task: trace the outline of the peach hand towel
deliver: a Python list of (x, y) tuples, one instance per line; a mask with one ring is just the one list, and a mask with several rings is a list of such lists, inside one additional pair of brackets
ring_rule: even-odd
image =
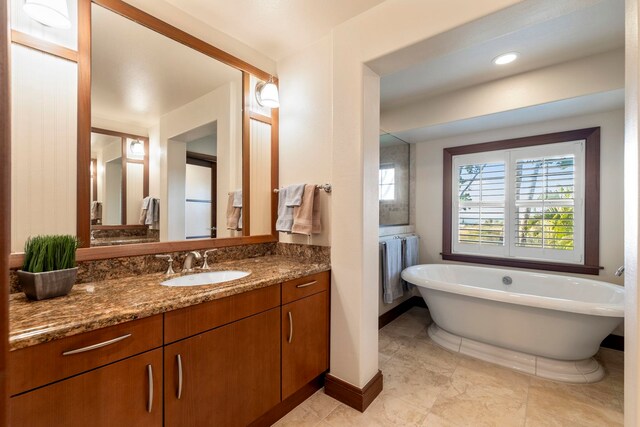
[(300, 206), (293, 207), (293, 220), (292, 233), (309, 235), (312, 233), (313, 223), (313, 211), (316, 186), (312, 184), (306, 184), (304, 190)]
[(320, 200), (320, 191), (316, 187), (313, 201), (312, 222), (312, 227), (311, 234), (319, 234), (321, 231), (321, 223)]

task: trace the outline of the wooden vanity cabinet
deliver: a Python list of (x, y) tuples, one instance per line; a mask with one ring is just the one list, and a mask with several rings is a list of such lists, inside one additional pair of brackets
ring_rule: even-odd
[(282, 338), (281, 344), (282, 358), (282, 400), (286, 399), (329, 368), (329, 273), (322, 273), (283, 284), (283, 301), (293, 301), (282, 305), (281, 316)]
[(163, 422), (162, 393), (162, 349), (156, 349), (121, 361), (11, 398), (10, 417), (10, 427), (49, 427), (53, 426), (76, 427), (118, 427), (125, 426), (148, 427), (161, 427)]
[(280, 311), (278, 307), (166, 346), (164, 363), (165, 381), (165, 425), (170, 427), (181, 426), (246, 426), (280, 402)]

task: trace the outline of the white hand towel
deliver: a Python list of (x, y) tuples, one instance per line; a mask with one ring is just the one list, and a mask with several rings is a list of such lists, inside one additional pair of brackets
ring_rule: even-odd
[(287, 187), (286, 200), (286, 206), (293, 207), (300, 206), (302, 203), (305, 186), (305, 184), (295, 184)]
[(276, 223), (276, 230), (282, 232), (290, 232), (293, 224), (293, 207), (286, 206), (287, 194), (288, 196), (289, 187), (280, 189), (278, 196), (278, 217)]

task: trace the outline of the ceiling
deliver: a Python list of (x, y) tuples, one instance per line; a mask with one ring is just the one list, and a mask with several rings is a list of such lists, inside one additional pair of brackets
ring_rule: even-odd
[(92, 116), (148, 128), (156, 123), (159, 117), (206, 94), (231, 81), (241, 85), (242, 77), (240, 71), (196, 51), (94, 4), (92, 10)]
[[(624, 45), (624, 0), (603, 0), (599, 1), (585, 1), (570, 13), (558, 12), (554, 15), (540, 18), (535, 22), (530, 22), (515, 30), (498, 35), (474, 44), (468, 43), (461, 49), (444, 50), (440, 55), (399, 72), (381, 78), (381, 107), (382, 111), (422, 99), (532, 70), (614, 49)], [(516, 62), (499, 68), (491, 60), (500, 54), (513, 51), (519, 52), (520, 56)], [(541, 0), (534, 3), (537, 11), (552, 10), (562, 3), (557, 0)], [(473, 38), (473, 34), (464, 34), (468, 38)], [(497, 13), (509, 14), (509, 10)], [(460, 28), (451, 31), (460, 33)], [(530, 16), (534, 11), (526, 11)], [(489, 16), (487, 20), (496, 18)]]
[(202, 20), (209, 25), (241, 41), (273, 59), (281, 59), (314, 42), (330, 32), (332, 28), (383, 2), (383, 0), (235, 0), (163, 0), (195, 17)]
[(559, 101), (482, 116), (430, 126), (420, 128), (394, 132), (396, 136), (410, 143), (416, 143), (467, 134), (480, 132), (509, 127), (522, 126), (529, 124), (578, 116), (624, 108), (624, 89), (607, 92), (597, 93)]

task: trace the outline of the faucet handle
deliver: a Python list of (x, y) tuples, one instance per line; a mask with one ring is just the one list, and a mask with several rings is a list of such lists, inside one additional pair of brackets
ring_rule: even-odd
[(163, 259), (167, 260), (168, 264), (168, 268), (165, 274), (168, 275), (166, 276), (171, 275), (175, 274), (175, 273), (172, 266), (173, 261), (173, 257), (170, 255), (155, 255), (156, 258)]
[(204, 269), (209, 269), (210, 267), (208, 263), (208, 254), (214, 252), (215, 252), (219, 249), (209, 249), (211, 250), (206, 250), (203, 255), (204, 260), (203, 264), (201, 268)]

